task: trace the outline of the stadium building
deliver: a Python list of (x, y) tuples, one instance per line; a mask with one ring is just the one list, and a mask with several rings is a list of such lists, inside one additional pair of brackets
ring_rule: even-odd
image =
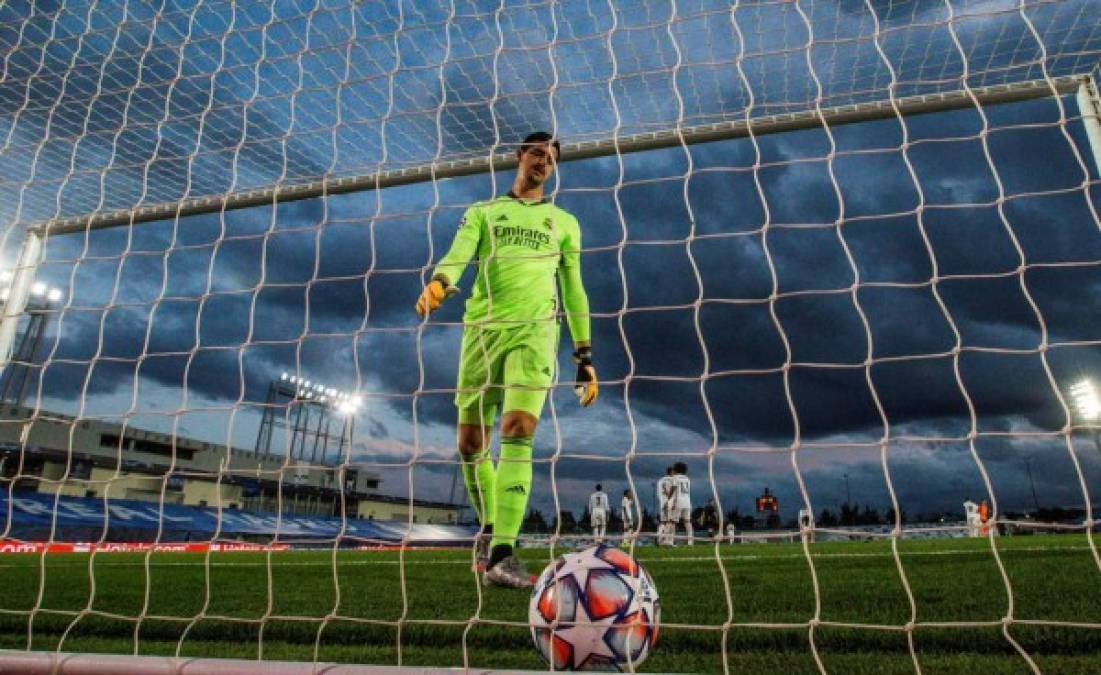
[(233, 447), (98, 420), (82, 419), (43, 410), (31, 421), (33, 409), (7, 405), (0, 410), (0, 472), (5, 488), (14, 480), (13, 492), (119, 500), (130, 500), (243, 511), (326, 517), (340, 516), (342, 499), (345, 513), (354, 518), (447, 524), (459, 522), (461, 505), (391, 496), (381, 493), (379, 475), (362, 469), (287, 462), (284, 456)]

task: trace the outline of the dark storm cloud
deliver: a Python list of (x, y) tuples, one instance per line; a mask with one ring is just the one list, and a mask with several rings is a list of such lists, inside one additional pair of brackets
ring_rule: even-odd
[[(628, 385), (632, 406), (672, 425), (683, 419), (683, 404), (672, 407), (660, 388), (645, 385), (647, 376), (703, 376), (702, 336), (711, 365), (705, 390), (722, 439), (761, 437), (781, 442), (794, 428), (779, 373), (744, 375), (743, 370), (780, 369), (786, 356), (767, 303), (772, 289), (769, 256), (782, 294), (811, 290), (834, 291), (823, 295), (784, 295), (775, 301), (775, 312), (797, 363), (849, 365), (841, 370), (795, 368), (790, 379), (803, 433), (826, 434), (880, 426), (861, 367), (870, 345), (848, 289), (855, 277), (833, 226), (795, 229), (773, 226), (765, 236), (760, 205), (748, 173), (705, 174), (718, 200), (693, 192), (692, 209), (699, 231), (729, 232), (733, 236), (683, 243), (691, 229), (680, 180), (635, 185), (639, 177), (675, 175), (685, 160), (679, 150), (663, 152), (628, 175), (619, 196), (627, 232), (623, 248), (585, 254), (585, 277), (594, 313), (613, 315), (593, 320), (601, 375), (610, 382), (639, 377)], [(199, 327), (203, 346), (230, 346), (244, 341), (252, 315), (254, 339), (294, 342), (305, 332), (307, 298), (310, 332), (345, 334), (336, 351), (306, 368), (323, 376), (348, 367), (355, 331), (368, 329), (358, 340), (364, 377), (375, 378), (382, 392), (409, 395), (417, 389), (416, 319), (408, 307), (420, 288), (419, 268), (426, 263), (424, 197), (407, 194), (383, 197), (399, 213), (405, 198), (413, 215), (372, 220), (374, 200), (363, 197), (345, 208), (357, 218), (302, 230), (265, 232), (270, 223), (264, 212), (254, 217), (253, 238), (221, 242), (215, 260), (215, 288), (226, 293), (206, 299)], [(916, 288), (862, 286), (857, 296), (869, 320), (874, 358), (948, 353), (955, 338), (928, 285), (933, 270), (913, 215), (846, 225), (843, 232), (863, 281), (924, 282)], [(1039, 325), (1014, 278), (942, 280), (937, 286), (965, 346), (1035, 349), (1039, 342)], [(933, 245), (941, 273), (976, 274), (1014, 269), (1016, 256), (1002, 222), (989, 206), (980, 217), (927, 211), (925, 221)], [(920, 374), (903, 364), (877, 364), (872, 374), (892, 424), (959, 413), (961, 404), (954, 375), (934, 365), (940, 375), (915, 390), (880, 372)], [(829, 222), (838, 205), (823, 165), (790, 164), (776, 168), (766, 191), (788, 196), (770, 207), (774, 223)], [(578, 215), (586, 229), (586, 247), (617, 246), (624, 237), (611, 193), (600, 193), (597, 199), (566, 191), (559, 201)], [(981, 357), (964, 356), (964, 382), (993, 416), (1054, 402), (1042, 387), (1022, 386), (989, 393), (981, 370), (968, 371)], [(154, 320), (153, 351), (175, 351), (193, 348), (197, 301), (163, 301)], [(872, 194), (858, 189), (868, 168), (852, 162), (838, 171), (838, 179), (867, 213), (896, 213), (913, 207), (913, 190), (885, 189), (881, 180)], [(459, 333), (430, 323), (421, 350), (428, 389), (453, 387), (453, 348)], [(693, 147), (701, 166), (740, 166), (749, 157), (745, 141)], [(321, 224), (325, 216), (316, 201), (281, 206), (279, 224)], [(601, 184), (613, 167), (599, 159), (590, 175), (585, 164), (563, 166), (563, 185)], [(434, 260), (446, 251), (460, 208), (433, 215)], [(133, 355), (144, 331), (107, 330), (106, 351)], [(449, 423), (453, 413), (444, 396), (424, 397), (421, 420)], [(1074, 305), (1054, 298), (1042, 308), (1056, 326)], [(1062, 257), (1055, 240), (1035, 240), (1029, 256)], [(691, 305), (701, 293), (690, 264), (700, 268), (704, 298), (698, 335)], [(764, 151), (778, 159), (786, 157), (787, 139), (764, 139)], [(197, 378), (196, 385), (215, 397), (227, 394), (226, 384)], [(462, 303), (451, 302), (436, 319), (446, 323), (460, 320)], [(981, 196), (985, 191), (980, 163), (965, 194)], [(260, 280), (260, 250), (266, 252), (265, 286), (253, 301), (252, 289)], [(623, 302), (620, 254), (629, 292), (628, 314), (616, 317)], [(930, 173), (921, 186), (932, 195), (946, 179)], [(609, 386), (605, 404), (620, 405), (622, 386)], [(950, 129), (966, 112), (936, 120)], [(693, 392), (686, 405), (702, 412), (702, 399)], [(226, 351), (216, 360), (236, 368), (236, 357)], [(890, 249), (889, 267), (877, 259), (883, 248)], [(158, 268), (145, 282), (159, 290)], [(1064, 171), (1062, 183), (1074, 185), (1073, 171)], [(75, 344), (99, 344), (84, 333)], [(378, 333), (374, 328), (403, 329), (406, 333)], [(880, 138), (870, 132), (865, 143), (874, 147)], [(1050, 221), (1051, 210), (1029, 214)], [(919, 119), (910, 124), (920, 134), (924, 127)], [(642, 311), (657, 306), (678, 306), (668, 310)], [(471, 201), (483, 195), (465, 191)]]

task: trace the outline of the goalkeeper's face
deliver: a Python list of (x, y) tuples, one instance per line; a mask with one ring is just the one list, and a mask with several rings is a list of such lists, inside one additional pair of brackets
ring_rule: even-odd
[(543, 185), (550, 177), (554, 170), (556, 163), (555, 151), (549, 142), (540, 144), (534, 144), (524, 150), (519, 156), (518, 169), (523, 180), (529, 187), (537, 187)]

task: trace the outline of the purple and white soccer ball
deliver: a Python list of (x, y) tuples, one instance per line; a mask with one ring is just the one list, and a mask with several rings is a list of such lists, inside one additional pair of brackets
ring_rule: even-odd
[(622, 670), (635, 668), (646, 659), (657, 639), (660, 619), (660, 604), (657, 591), (650, 576), (629, 554), (615, 547), (598, 545), (580, 552), (565, 554), (546, 567), (535, 583), (529, 605), (529, 622), (536, 649), (555, 670)]

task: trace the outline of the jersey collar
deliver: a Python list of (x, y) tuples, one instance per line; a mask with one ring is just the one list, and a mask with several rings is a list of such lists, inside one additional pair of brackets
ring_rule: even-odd
[(511, 199), (519, 202), (525, 205), (533, 205), (546, 204), (548, 199), (544, 198), (537, 201), (532, 201), (526, 200), (519, 198), (512, 190), (508, 190), (507, 197)]

